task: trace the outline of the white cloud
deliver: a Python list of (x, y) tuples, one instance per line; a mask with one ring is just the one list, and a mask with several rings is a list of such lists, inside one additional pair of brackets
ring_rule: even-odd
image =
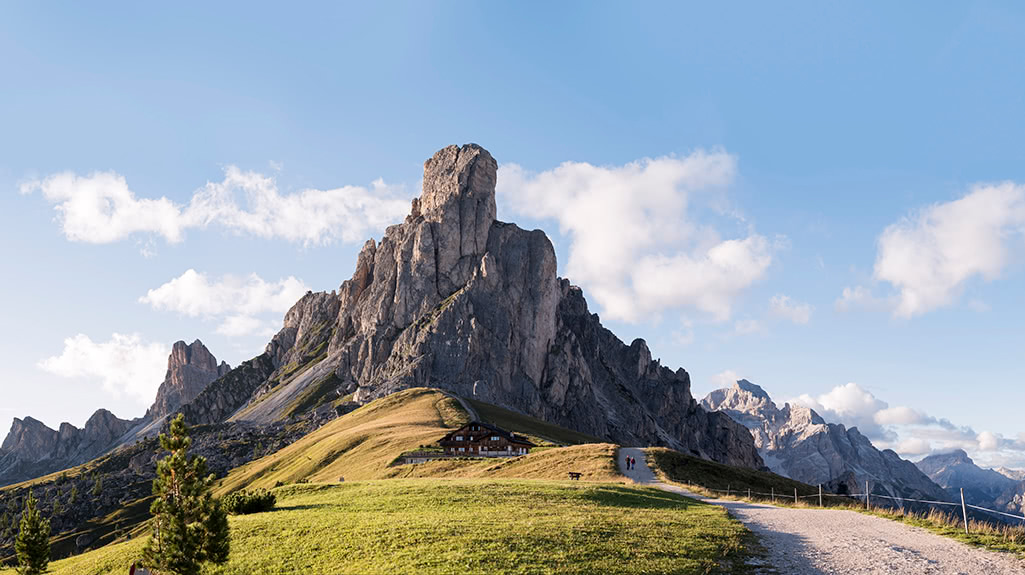
[(803, 325), (809, 323), (813, 309), (811, 305), (793, 300), (788, 296), (781, 294), (777, 294), (770, 299), (770, 313), (775, 316)]
[(890, 407), (877, 411), (874, 416), (874, 421), (881, 425), (905, 425), (930, 423), (934, 420), (922, 413), (905, 406)]
[(736, 382), (742, 379), (735, 370), (724, 370), (723, 372), (713, 375), (710, 379), (713, 389), (718, 389), (731, 388)]
[[(388, 186), (380, 178), (369, 188), (349, 186), (327, 190), (308, 189), (289, 194), (280, 193), (273, 178), (229, 165), (221, 182), (210, 182), (195, 192), (187, 205), (179, 205), (165, 197), (155, 199), (139, 198), (129, 187), (125, 178), (114, 172), (96, 172), (84, 177), (68, 172), (55, 174), (41, 180), (34, 180), (19, 186), (22, 194), (39, 191), (55, 208), (64, 233), (68, 240), (102, 244), (122, 240), (135, 234), (149, 234), (159, 236), (172, 243), (183, 241), (185, 230), (218, 226), (235, 233), (243, 233), (265, 238), (278, 238), (306, 245), (324, 245), (336, 241), (357, 242), (401, 218), (408, 212), (409, 204), (401, 189)], [(143, 252), (152, 253), (151, 247), (145, 246)]]
[(874, 279), (891, 283), (898, 291), (894, 314), (901, 317), (911, 317), (951, 304), (962, 294), (965, 282), (976, 277), (989, 281), (998, 278), (1008, 262), (1012, 236), (1020, 236), (1025, 230), (1025, 186), (1007, 182), (996, 185), (979, 185), (961, 199), (931, 206), (886, 228), (878, 239), (879, 247), (874, 269)]
[(852, 288), (848, 287), (843, 288), (841, 296), (835, 301), (835, 310), (843, 312), (859, 308), (875, 311), (884, 311), (893, 309), (896, 300), (889, 300), (875, 296), (870, 288), (858, 285)]
[(926, 455), (932, 452), (932, 448), (929, 441), (921, 438), (910, 438), (899, 442), (894, 450), (905, 457), (911, 457), (915, 456)]
[(62, 354), (39, 361), (38, 367), (60, 377), (99, 380), (106, 391), (119, 396), (124, 393), (145, 405), (151, 401), (165, 375), (170, 347), (159, 343), (144, 342), (138, 334), (125, 335), (114, 333), (107, 342), (94, 342), (88, 336), (81, 334), (65, 339)]
[(754, 319), (746, 318), (748, 319), (739, 320), (734, 323), (734, 333), (738, 335), (750, 335), (764, 332), (764, 328), (760, 322)]
[(880, 449), (890, 448), (906, 458), (964, 448), (980, 465), (1025, 465), (1025, 434), (1013, 440), (989, 431), (977, 432), (968, 426), (959, 426), (944, 418), (939, 418), (906, 406), (891, 406), (856, 383), (849, 383), (818, 396), (803, 394), (789, 402), (812, 408), (828, 421), (856, 427)]
[(243, 277), (226, 275), (215, 281), (211, 281), (206, 274), (189, 269), (181, 275), (154, 289), (150, 290), (138, 300), (160, 311), (174, 311), (191, 317), (222, 318), (224, 322), (216, 329), (217, 333), (228, 336), (254, 335), (265, 336), (274, 333), (274, 325), (254, 316), (265, 313), (282, 314), (292, 307), (309, 289), (302, 281), (291, 276), (271, 283), (254, 274)]
[(250, 336), (271, 337), (276, 333), (275, 326), (272, 322), (245, 315), (233, 315), (225, 318), (221, 324), (215, 330), (216, 333), (230, 337)]
[(719, 322), (729, 319), (735, 297), (762, 278), (772, 262), (775, 246), (763, 236), (748, 232), (745, 237), (725, 239), (710, 225), (697, 222), (695, 201), (702, 198), (709, 209), (736, 219), (729, 209), (722, 208), (720, 194), (736, 177), (736, 158), (721, 152), (708, 153), (700, 151), (683, 158), (667, 157), (644, 159), (614, 168), (567, 161), (555, 169), (536, 174), (530, 173), (513, 163), (500, 166), (497, 189), (502, 203), (518, 213), (535, 218), (555, 219), (570, 241), (566, 274), (585, 288), (611, 318), (634, 322), (673, 308), (692, 307), (706, 313)]
[(987, 451), (993, 451), (999, 449), (1001, 442), (1001, 438), (995, 433), (987, 431), (983, 431), (977, 435), (977, 439), (980, 449)]

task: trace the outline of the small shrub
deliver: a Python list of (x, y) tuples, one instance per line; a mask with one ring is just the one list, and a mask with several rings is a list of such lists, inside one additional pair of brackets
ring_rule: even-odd
[(228, 513), (235, 515), (258, 513), (272, 510), (276, 502), (276, 495), (263, 489), (259, 489), (252, 492), (244, 490), (237, 491), (228, 495), (221, 501)]

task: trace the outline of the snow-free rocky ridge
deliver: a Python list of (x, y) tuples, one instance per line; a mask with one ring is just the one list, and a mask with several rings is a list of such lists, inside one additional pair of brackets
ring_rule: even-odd
[(197, 340), (190, 344), (180, 341), (175, 343), (169, 356), (166, 375), (158, 390), (154, 403), (143, 417), (130, 420), (119, 419), (107, 409), (99, 409), (89, 418), (82, 429), (65, 422), (55, 431), (32, 417), (16, 418), (0, 449), (0, 486), (18, 482), (54, 472), (92, 460), (120, 446), (157, 433), (168, 415), (174, 413), (183, 405), (191, 401), (214, 380), (230, 371), (228, 363), (218, 362), (201, 341)]
[(812, 485), (823, 485), (828, 491), (843, 493), (862, 493), (867, 480), (873, 493), (892, 497), (947, 501), (949, 495), (931, 480), (912, 463), (901, 458), (893, 450), (879, 450), (856, 429), (826, 422), (811, 408), (787, 404), (779, 409), (767, 393), (758, 385), (742, 379), (730, 387), (711, 392), (701, 402), (706, 409), (721, 411), (748, 428), (763, 459), (773, 472)]

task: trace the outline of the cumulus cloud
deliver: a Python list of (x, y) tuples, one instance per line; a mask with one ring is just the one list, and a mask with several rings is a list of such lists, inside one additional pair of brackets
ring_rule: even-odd
[(813, 309), (812, 306), (806, 303), (797, 302), (788, 296), (781, 294), (777, 294), (770, 299), (770, 312), (773, 316), (785, 319), (791, 321), (796, 324), (805, 324), (809, 323)]
[(998, 278), (1007, 264), (1012, 250), (1025, 230), (1025, 186), (1006, 182), (995, 185), (976, 185), (966, 196), (954, 201), (932, 205), (887, 227), (878, 239), (878, 251), (874, 269), (874, 279), (893, 285), (897, 292), (893, 313), (900, 317), (910, 318), (953, 303), (961, 294), (967, 281), (977, 277), (987, 281)]
[(62, 354), (41, 360), (37, 365), (43, 370), (61, 377), (98, 380), (106, 391), (119, 396), (124, 394), (146, 404), (151, 401), (165, 375), (170, 347), (164, 344), (143, 341), (139, 334), (122, 335), (115, 332), (107, 342), (95, 342), (82, 333), (65, 339)]
[(228, 336), (253, 335), (265, 336), (274, 332), (273, 325), (254, 316), (266, 313), (283, 314), (310, 289), (302, 281), (292, 276), (271, 283), (254, 274), (243, 276), (225, 275), (216, 280), (211, 280), (206, 274), (190, 269), (179, 276), (152, 290), (138, 300), (160, 311), (174, 311), (192, 317), (219, 318), (223, 320), (216, 332)]
[(903, 457), (910, 458), (964, 448), (979, 464), (1025, 466), (1025, 434), (1017, 438), (1008, 438), (990, 431), (977, 432), (969, 426), (956, 425), (948, 419), (936, 417), (907, 406), (892, 406), (856, 383), (849, 383), (834, 388), (824, 394), (816, 396), (805, 394), (791, 400), (789, 403), (811, 407), (830, 423), (841, 423), (849, 427), (856, 427), (880, 449), (893, 449)]
[(721, 208), (721, 193), (735, 180), (737, 160), (727, 153), (698, 151), (684, 158), (666, 157), (639, 160), (622, 166), (606, 167), (569, 161), (554, 169), (533, 174), (514, 164), (503, 165), (499, 170), (498, 191), (504, 206), (529, 217), (555, 220), (570, 240), (566, 274), (585, 288), (611, 318), (633, 322), (674, 308), (693, 307), (721, 322), (729, 319), (735, 298), (763, 276), (772, 263), (775, 246), (767, 238), (749, 231), (741, 237), (723, 238), (713, 226), (698, 222), (696, 202), (722, 214), (730, 212)]
[[(228, 165), (222, 182), (209, 182), (195, 192), (187, 204), (180, 205), (165, 197), (154, 199), (138, 197), (124, 177), (114, 172), (97, 172), (84, 176), (68, 172), (54, 174), (44, 179), (26, 182), (19, 189), (24, 194), (38, 192), (53, 205), (66, 238), (72, 241), (101, 244), (115, 242), (137, 234), (144, 234), (161, 237), (172, 244), (182, 241), (186, 230), (217, 226), (234, 233), (281, 239), (306, 245), (325, 245), (336, 241), (358, 242), (389, 224), (399, 220), (408, 212), (409, 205), (400, 188), (389, 187), (381, 180), (374, 181), (370, 188), (347, 186), (326, 190), (308, 189), (288, 194), (281, 193), (272, 177)], [(149, 245), (143, 251), (153, 253)]]

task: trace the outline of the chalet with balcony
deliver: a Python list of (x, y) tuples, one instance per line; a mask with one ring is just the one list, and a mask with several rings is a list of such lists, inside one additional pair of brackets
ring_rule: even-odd
[(438, 442), (447, 457), (510, 457), (528, 454), (535, 445), (524, 437), (501, 429), (492, 425), (478, 421), (473, 421), (447, 435)]

